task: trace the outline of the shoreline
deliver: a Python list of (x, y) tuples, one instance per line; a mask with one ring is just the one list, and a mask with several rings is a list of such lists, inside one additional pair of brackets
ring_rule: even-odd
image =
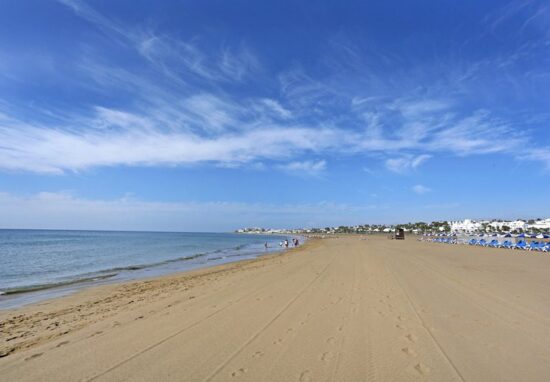
[[(271, 247), (267, 250), (255, 249), (250, 249), (240, 252), (244, 247), (239, 246), (235, 248), (224, 248), (209, 252), (201, 252), (186, 256), (169, 259), (160, 262), (147, 264), (133, 264), (128, 266), (105, 269), (73, 276), (64, 280), (59, 280), (44, 284), (33, 284), (17, 287), (6, 288), (0, 291), (0, 312), (72, 294), (81, 290), (97, 286), (142, 280), (217, 266), (223, 264), (238, 262), (287, 251), (292, 248)], [(304, 236), (292, 235), (301, 239), (302, 245), (306, 241)], [(272, 237), (279, 237), (277, 234)]]
[[(137, 279), (121, 281), (113, 281), (101, 284), (96, 283), (65, 291), (37, 301), (32, 301), (26, 304), (0, 310), (0, 333), (5, 335), (5, 342), (0, 344), (0, 359), (24, 349), (27, 349), (70, 333), (74, 330), (78, 330), (98, 321), (94, 319), (84, 325), (76, 316), (66, 319), (76, 312), (81, 316), (85, 316), (87, 310), (94, 311), (96, 306), (108, 303), (109, 317), (124, 307), (144, 300), (142, 295), (153, 289), (163, 291), (175, 287), (176, 291), (192, 288), (194, 282), (200, 282), (202, 278), (207, 278), (213, 275), (249, 267), (257, 263), (265, 262), (305, 250), (311, 246), (315, 240), (309, 239), (299, 246), (267, 253), (252, 258), (244, 259), (198, 268)], [(10, 336), (7, 330), (12, 331), (17, 331), (20, 325), (39, 320), (42, 327), (48, 328), (52, 321), (56, 330), (43, 337), (38, 331), (25, 336), (19, 337)], [(66, 326), (60, 326), (56, 324), (60, 319)], [(15, 323), (14, 316), (20, 321)]]

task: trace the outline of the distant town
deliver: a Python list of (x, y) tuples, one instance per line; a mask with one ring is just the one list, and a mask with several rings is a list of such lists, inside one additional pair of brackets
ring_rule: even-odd
[(507, 233), (518, 234), (526, 232), (533, 233), (550, 233), (550, 218), (542, 219), (538, 219), (521, 219), (509, 221), (493, 219), (494, 220), (478, 220), (467, 219), (460, 221), (434, 221), (430, 223), (420, 222), (392, 225), (365, 224), (361, 225), (317, 228), (303, 228), (285, 229), (263, 228), (242, 228), (235, 231), (237, 233), (262, 234), (346, 234), (363, 234), (386, 233), (395, 232), (399, 227), (406, 232), (417, 234), (442, 233), (464, 233), (468, 234), (485, 233)]

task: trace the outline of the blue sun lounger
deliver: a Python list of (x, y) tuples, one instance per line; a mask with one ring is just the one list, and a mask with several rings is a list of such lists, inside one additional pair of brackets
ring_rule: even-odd
[(507, 240), (503, 242), (500, 246), (502, 248), (508, 248), (508, 249), (512, 247), (514, 245), (511, 241)]
[(512, 248), (515, 249), (521, 249), (525, 250), (527, 246), (527, 243), (523, 240), (521, 240), (515, 244)]
[(496, 248), (498, 248), (500, 244), (498, 241), (499, 240), (493, 239), (490, 243), (486, 244), (486, 246)]
[(532, 241), (530, 245), (529, 243), (529, 250), (533, 250), (547, 252), (549, 249), (549, 244), (544, 242), (540, 242)]
[(539, 243), (536, 241), (531, 241), (528, 245), (527, 243), (526, 249), (530, 251), (534, 250), (538, 250)]

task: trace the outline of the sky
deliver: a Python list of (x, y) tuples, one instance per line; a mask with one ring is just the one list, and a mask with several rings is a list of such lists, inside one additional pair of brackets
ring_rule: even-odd
[(473, 218), (542, 218), (550, 215), (550, 5), (543, 1), (335, 1), (158, 1), (3, 0), (0, 5), (0, 228), (102, 229), (184, 231), (228, 231), (247, 226), (280, 227), (314, 227)]

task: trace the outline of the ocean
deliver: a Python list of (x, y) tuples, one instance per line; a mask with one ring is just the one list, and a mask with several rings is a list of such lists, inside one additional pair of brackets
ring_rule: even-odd
[[(125, 281), (156, 276), (253, 258), (268, 253), (282, 250), (278, 243), (288, 237), (269, 235), (249, 235), (226, 233), (188, 233), (47, 230), (0, 230), (0, 309), (15, 307), (44, 299), (66, 294), (83, 287), (110, 282)], [(263, 248), (267, 241), (268, 249)]]

